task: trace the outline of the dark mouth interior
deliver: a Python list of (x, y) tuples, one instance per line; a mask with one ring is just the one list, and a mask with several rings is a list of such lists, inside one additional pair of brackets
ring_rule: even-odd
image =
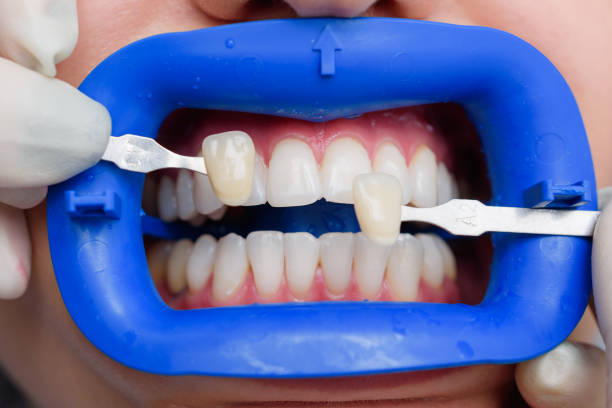
[[(201, 234), (209, 234), (219, 240), (231, 232), (243, 237), (254, 231), (279, 231), (283, 233), (307, 232), (316, 237), (329, 232), (345, 232), (356, 233), (360, 231), (352, 204), (335, 204), (322, 199), (308, 205), (291, 207), (273, 207), (268, 204), (252, 206), (228, 207), (222, 218), (216, 221), (210, 218), (202, 223), (193, 223), (177, 220), (172, 224), (185, 226), (185, 237), (195, 241)], [(441, 103), (410, 108), (422, 121), (435, 127), (448, 147), (452, 172), (458, 181), (462, 198), (469, 198), (487, 202), (491, 195), (485, 160), (477, 133), (461, 106), (451, 103)], [(426, 225), (405, 222), (402, 226), (402, 233), (434, 233), (443, 238), (453, 251), (457, 264), (456, 295), (449, 298), (436, 298), (421, 300), (453, 303), (478, 304), (484, 296), (489, 280), (489, 268), (492, 257), (492, 246), (488, 235), (477, 238), (454, 237), (442, 230)], [(273, 122), (285, 119), (234, 112), (190, 109), (179, 109), (166, 118), (158, 133), (158, 142), (171, 150), (181, 154), (197, 155), (197, 146), (206, 135), (198, 132), (206, 122), (215, 122), (215, 131), (246, 130), (240, 128), (241, 121), (234, 122), (231, 118), (256, 117), (256, 121)], [(207, 301), (192, 301), (199, 296), (186, 287), (177, 293), (170, 290), (165, 277), (154, 274), (153, 279), (161, 296), (170, 307), (181, 309), (203, 307), (226, 306), (245, 303), (217, 304)], [(158, 209), (145, 190), (152, 185), (159, 185), (160, 178), (166, 175), (176, 180), (177, 170), (165, 170), (148, 175), (154, 183), (147, 183), (143, 195), (143, 208), (148, 215), (159, 216)], [(158, 237), (144, 236), (145, 250), (149, 253), (153, 247), (163, 241)], [(273, 303), (299, 300), (288, 296), (269, 301)], [(370, 300), (392, 300), (384, 297)], [(209, 292), (212, 279), (207, 284)]]

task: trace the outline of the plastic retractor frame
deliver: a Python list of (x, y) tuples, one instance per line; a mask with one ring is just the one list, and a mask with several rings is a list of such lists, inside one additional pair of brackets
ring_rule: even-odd
[[(313, 377), (384, 373), (488, 363), (509, 363), (528, 359), (547, 351), (565, 339), (581, 317), (590, 296), (590, 240), (582, 238), (553, 236), (526, 236), (496, 233), (492, 237), (494, 252), (490, 283), (484, 300), (480, 305), (364, 302), (259, 305), (180, 311), (168, 308), (156, 292), (147, 271), (140, 206), (144, 177), (104, 162), (49, 190), (47, 207), (49, 243), (57, 281), (67, 309), (82, 332), (101, 351), (122, 364), (147, 372), (170, 375), (185, 374), (280, 378)], [(477, 128), (485, 151), (493, 193), (493, 205), (524, 206), (524, 192), (544, 180), (569, 187), (580, 181), (595, 185), (590, 151), (580, 113), (570, 89), (558, 71), (541, 53), (517, 37), (493, 29), (384, 18), (354, 19), (316, 19), (260, 21), (150, 37), (127, 46), (103, 61), (83, 82), (79, 89), (108, 108), (113, 119), (113, 134), (133, 133), (155, 138), (162, 120), (175, 109), (185, 107), (242, 111), (320, 121), (384, 109), (424, 103), (454, 101), (462, 105)], [(595, 209), (595, 198), (584, 209)]]

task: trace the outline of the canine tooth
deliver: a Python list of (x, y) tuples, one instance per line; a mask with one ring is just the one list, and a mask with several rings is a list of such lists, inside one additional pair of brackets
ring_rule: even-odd
[(207, 234), (199, 237), (195, 243), (187, 264), (186, 270), (187, 278), (187, 285), (192, 292), (197, 292), (205, 287), (212, 273), (214, 263), (217, 244), (215, 238)]
[(173, 180), (167, 176), (162, 176), (159, 187), (157, 201), (158, 199), (158, 211), (160, 218), (164, 221), (168, 222), (176, 220), (178, 216), (178, 207), (175, 184)]
[(249, 197), (243, 206), (253, 206), (258, 205), (265, 204), (267, 200), (266, 195), (267, 182), (267, 178), (268, 170), (264, 162), (264, 160), (259, 154), (255, 154), (254, 165), (254, 170), (253, 185), (251, 193)]
[(249, 198), (252, 189), (254, 172), (254, 159), (255, 151), (253, 143), (249, 135), (241, 131), (230, 131), (208, 136), (202, 142), (202, 150), (210, 180), (217, 197), (226, 205), (236, 206), (241, 205)]
[(185, 288), (187, 284), (186, 267), (193, 248), (193, 243), (188, 239), (181, 239), (175, 243), (170, 253), (168, 260), (167, 282), (170, 292), (175, 294), (180, 292)]
[(198, 173), (194, 174), (194, 199), (198, 213), (203, 214), (209, 214), (221, 208), (224, 204), (219, 200), (215, 194), (209, 179), (208, 176)]
[(371, 164), (367, 152), (360, 142), (348, 137), (335, 139), (327, 148), (322, 163), (320, 171), (323, 197), (330, 201), (345, 203), (352, 203), (353, 197), (352, 191), (354, 178), (358, 175), (371, 172)]
[(327, 233), (319, 236), (321, 265), (327, 288), (332, 294), (339, 295), (344, 293), (348, 287), (350, 280), (354, 250), (354, 238), (352, 233)]
[(399, 233), (401, 224), (401, 187), (395, 177), (384, 173), (371, 173), (357, 176), (353, 185), (354, 209), (362, 231), (374, 242), (383, 245), (390, 245), (394, 243)]
[(438, 245), (431, 234), (417, 234), (414, 236), (418, 238), (423, 246), (424, 255), (423, 276), (424, 280), (431, 286), (438, 289), (442, 284), (444, 276), (444, 265), (441, 252)]
[(146, 252), (146, 256), (150, 274), (154, 282), (157, 283), (161, 281), (165, 277), (168, 264), (168, 259), (174, 243), (170, 241), (156, 241)]
[(402, 189), (402, 204), (406, 204), (410, 202), (411, 197), (410, 178), (408, 168), (404, 157), (398, 148), (393, 143), (384, 143), (378, 150), (375, 156), (373, 164), (373, 171), (378, 172), (385, 173), (396, 177), (400, 184)]
[(422, 207), (434, 207), (437, 203), (437, 168), (435, 154), (426, 146), (422, 146), (417, 149), (414, 155), (409, 166), (411, 182), (412, 202), (415, 206)]
[(271, 297), (275, 295), (281, 284), (284, 267), (283, 252), (283, 233), (276, 231), (256, 231), (250, 233), (246, 239), (247, 252), (253, 273), (255, 284), (259, 294), (263, 297)]
[(372, 299), (378, 294), (384, 277), (388, 257), (390, 252), (391, 246), (385, 246), (377, 244), (371, 241), (362, 233), (355, 234), (355, 250), (353, 262), (354, 271), (359, 288), (361, 293), (364, 298)]
[(432, 233), (431, 236), (437, 245), (441, 255), (442, 260), (443, 268), (445, 275), (452, 279), (456, 279), (457, 271), (456, 260), (454, 255), (448, 244), (442, 239), (438, 236)]
[(286, 274), (289, 288), (292, 294), (297, 298), (304, 299), (311, 287), (319, 260), (319, 255), (320, 249), (319, 240), (309, 233), (304, 232), (284, 233), (284, 249)]
[(226, 212), (228, 207), (224, 205), (222, 207), (214, 211), (208, 215), (209, 218), (214, 221), (218, 221), (222, 219)]
[(401, 234), (391, 250), (388, 261), (386, 278), (394, 300), (403, 301), (415, 301), (417, 297), (419, 288), (419, 282), (423, 266), (424, 250), (421, 241), (409, 234)]
[(217, 252), (214, 265), (213, 282), (212, 286), (213, 296), (217, 301), (224, 301), (230, 298), (243, 284), (246, 278), (248, 271), (248, 264), (245, 239), (233, 233), (230, 233), (219, 240), (217, 248)]
[(157, 197), (158, 191), (158, 186), (156, 181), (153, 177), (147, 176), (145, 178), (142, 195), (142, 208), (148, 215), (155, 216), (157, 215), (157, 205), (158, 201)]
[(311, 149), (306, 143), (296, 139), (285, 139), (278, 143), (275, 147), (269, 162), (268, 175), (267, 198), (270, 205), (276, 207), (298, 206), (310, 204), (318, 200), (321, 196), (321, 190), (317, 165)]
[(451, 176), (446, 167), (444, 163), (439, 163), (437, 170), (437, 200), (438, 205), (443, 204), (449, 201), (452, 197), (452, 185)]
[(181, 169), (178, 174), (176, 183), (178, 215), (181, 220), (188, 220), (194, 217), (197, 213), (194, 198), (194, 188), (193, 175), (189, 170)]

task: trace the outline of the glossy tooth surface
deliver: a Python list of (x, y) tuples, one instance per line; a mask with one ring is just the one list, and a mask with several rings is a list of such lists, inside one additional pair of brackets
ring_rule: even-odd
[(451, 176), (446, 167), (444, 163), (439, 163), (437, 170), (437, 199), (438, 204), (443, 204), (447, 202), (453, 198), (453, 192), (452, 181)]
[(251, 195), (254, 173), (254, 161), (255, 151), (253, 143), (249, 135), (240, 131), (231, 131), (208, 136), (202, 142), (202, 150), (210, 180), (217, 197), (225, 204), (233, 206), (242, 205)]
[(159, 216), (163, 221), (170, 222), (176, 220), (178, 217), (178, 205), (175, 184), (173, 180), (167, 176), (163, 176), (160, 181), (157, 199)]
[(170, 292), (175, 294), (180, 292), (187, 286), (187, 264), (193, 248), (193, 243), (188, 239), (182, 239), (175, 243), (171, 251), (168, 259), (167, 282)]
[(394, 243), (400, 231), (401, 221), (401, 188), (396, 178), (390, 175), (381, 173), (371, 173), (356, 176), (353, 188), (355, 212), (362, 231), (372, 241), (381, 245), (390, 245)]
[(353, 203), (353, 184), (354, 178), (358, 175), (371, 172), (371, 164), (366, 150), (357, 140), (347, 137), (334, 140), (327, 148), (322, 162), (320, 171), (323, 197), (327, 200), (342, 203)]
[(437, 203), (437, 168), (435, 154), (426, 146), (422, 146), (417, 149), (414, 155), (409, 166), (409, 171), (411, 180), (412, 202), (416, 207), (434, 207)]
[(249, 266), (248, 264), (245, 239), (233, 233), (231, 233), (220, 239), (218, 243), (214, 267), (213, 280), (213, 297), (218, 301), (227, 301), (243, 284), (247, 275)]
[(419, 282), (423, 265), (424, 250), (421, 241), (409, 234), (401, 234), (397, 241), (393, 246), (388, 260), (386, 277), (393, 299), (400, 301), (416, 301), (419, 288)]
[(219, 200), (215, 194), (209, 179), (208, 176), (198, 173), (194, 174), (194, 199), (198, 213), (207, 215), (223, 207), (223, 203)]
[(369, 299), (374, 299), (379, 292), (384, 276), (388, 258), (391, 248), (390, 246), (385, 246), (377, 244), (371, 241), (361, 232), (355, 235), (355, 249), (353, 263), (354, 271), (360, 291), (363, 297)]
[(255, 284), (260, 295), (265, 298), (273, 297), (277, 292), (281, 284), (284, 267), (283, 234), (277, 231), (256, 231), (250, 233), (246, 239), (247, 252), (253, 273)]
[(410, 176), (406, 162), (404, 157), (398, 148), (391, 143), (384, 143), (378, 150), (375, 156), (373, 164), (373, 171), (388, 174), (396, 177), (401, 186), (402, 192), (402, 204), (406, 204), (410, 202), (411, 197)]
[(443, 268), (445, 275), (452, 279), (456, 279), (457, 273), (457, 269), (456, 260), (454, 255), (451, 249), (447, 243), (443, 239), (433, 233), (431, 236), (434, 241), (438, 247), (442, 260)]
[(285, 268), (288, 284), (291, 292), (297, 299), (304, 299), (311, 287), (319, 260), (319, 241), (311, 234), (304, 232), (284, 233), (284, 246)]
[(423, 278), (432, 288), (438, 288), (442, 285), (444, 277), (444, 266), (442, 254), (437, 243), (431, 234), (416, 234), (415, 237), (420, 240), (423, 247), (424, 255), (423, 274)]
[(194, 187), (193, 176), (191, 172), (182, 168), (178, 174), (176, 183), (178, 215), (181, 220), (188, 220), (194, 217), (197, 213), (194, 198)]
[(329, 292), (335, 295), (340, 295), (344, 293), (348, 287), (351, 275), (354, 250), (354, 237), (352, 233), (327, 233), (319, 237), (321, 265), (327, 288)]
[(225, 214), (227, 210), (227, 206), (223, 205), (223, 206), (209, 214), (208, 216), (210, 219), (214, 221), (218, 221), (222, 219)]
[(164, 278), (166, 274), (168, 263), (168, 259), (174, 243), (170, 241), (156, 241), (146, 252), (146, 256), (150, 274), (154, 282), (157, 283), (161, 282)]
[(249, 206), (260, 205), (266, 203), (267, 199), (266, 195), (268, 170), (264, 162), (264, 160), (259, 154), (255, 154), (254, 165), (254, 170), (253, 185), (251, 193), (249, 197), (243, 206)]
[(142, 197), (142, 207), (145, 212), (149, 215), (153, 216), (157, 216), (158, 190), (158, 185), (156, 180), (152, 177), (146, 176), (144, 183)]
[(267, 198), (270, 205), (276, 207), (297, 206), (310, 204), (318, 200), (321, 196), (321, 190), (317, 165), (311, 149), (306, 143), (296, 139), (285, 139), (278, 143), (275, 147), (269, 162), (268, 172)]
[(187, 285), (192, 292), (197, 292), (205, 287), (212, 273), (214, 264), (217, 244), (216, 239), (210, 235), (201, 235), (195, 243), (188, 262), (187, 265)]

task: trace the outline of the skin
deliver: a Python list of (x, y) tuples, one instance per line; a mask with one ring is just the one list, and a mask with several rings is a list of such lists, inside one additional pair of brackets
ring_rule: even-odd
[[(259, 401), (248, 406), (275, 406), (270, 401), (314, 401), (312, 406), (317, 406), (316, 401), (396, 400), (388, 403), (375, 403), (371, 406), (500, 406), (516, 393), (512, 366), (480, 366), (461, 372), (449, 372), (434, 381), (426, 378), (408, 380), (400, 376), (385, 376), (378, 382), (355, 379), (285, 381), (274, 381), (196, 377), (163, 377), (137, 372), (112, 361), (88, 343), (71, 321), (64, 307), (55, 282), (48, 248), (45, 209), (43, 204), (27, 213), (33, 246), (32, 278), (28, 292), (18, 300), (0, 302), (0, 327), (4, 328), (0, 341), (0, 363), (37, 404), (43, 406), (132, 406), (177, 407), (240, 406), (243, 401)], [(283, 1), (209, 0), (87, 0), (79, 3), (80, 38), (73, 55), (58, 67), (58, 77), (77, 86), (92, 68), (118, 48), (141, 38), (164, 32), (189, 30), (242, 20), (304, 16), (388, 16), (494, 27), (510, 32), (528, 41), (550, 58), (568, 81), (578, 101), (590, 140), (599, 186), (612, 185), (612, 161), (606, 157), (612, 149), (610, 112), (612, 108), (612, 80), (608, 69), (612, 64), (612, 24), (612, 3), (606, 0), (583, 2), (560, 0), (493, 2), (486, 0), (403, 0), (374, 2), (370, 0), (289, 0)]]

